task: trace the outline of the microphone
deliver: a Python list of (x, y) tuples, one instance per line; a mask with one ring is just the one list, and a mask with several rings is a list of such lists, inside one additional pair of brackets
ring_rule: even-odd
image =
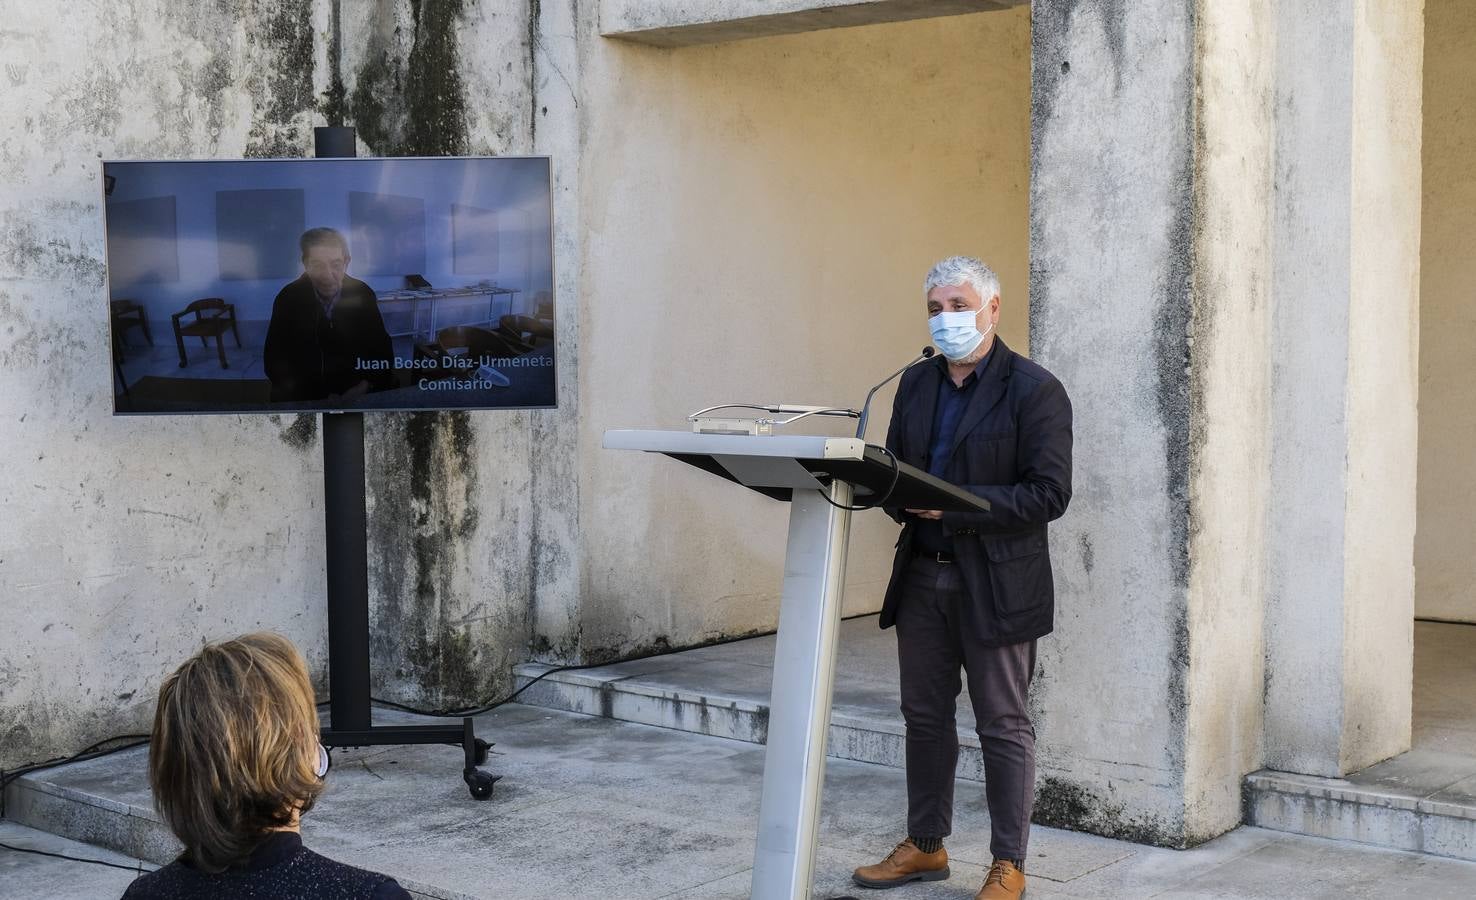
[(869, 390), (860, 413), (855, 438), (864, 438), (869, 411), (869, 407), (875, 393), (882, 387), (905, 372), (909, 368), (921, 361), (932, 357), (935, 353), (934, 347), (930, 345), (923, 348), (921, 354)]

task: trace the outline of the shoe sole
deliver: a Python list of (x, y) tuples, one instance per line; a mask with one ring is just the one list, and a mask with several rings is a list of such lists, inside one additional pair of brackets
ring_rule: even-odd
[(864, 887), (876, 889), (886, 889), (898, 887), (916, 881), (932, 882), (944, 880), (950, 877), (950, 870), (946, 865), (943, 869), (915, 873), (898, 879), (886, 881), (867, 879), (853, 873), (853, 882)]

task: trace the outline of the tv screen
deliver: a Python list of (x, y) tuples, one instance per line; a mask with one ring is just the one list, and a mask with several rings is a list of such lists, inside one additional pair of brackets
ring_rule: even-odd
[(103, 162), (114, 414), (542, 408), (555, 406), (555, 344), (550, 163), (544, 157)]

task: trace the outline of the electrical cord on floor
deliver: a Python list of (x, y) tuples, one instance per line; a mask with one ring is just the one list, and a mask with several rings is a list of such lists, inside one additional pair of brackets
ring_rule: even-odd
[[(654, 651), (599, 663), (559, 666), (543, 672), (504, 698), (480, 706), (456, 709), (426, 710), (379, 698), (371, 698), (372, 702), (390, 708), (423, 716), (450, 718), (460, 718), (485, 713), (511, 702), (526, 690), (549, 676), (562, 672), (601, 668), (734, 643), (773, 634), (769, 632), (721, 639), (698, 645)], [(873, 612), (841, 617), (844, 621), (877, 615)]]
[[(0, 798), (3, 798), (4, 791), (12, 782), (29, 773), (74, 762), (79, 762), (98, 758), (146, 744), (151, 736), (144, 734), (127, 734), (110, 737), (97, 742), (70, 756), (55, 758), (40, 762), (27, 764), (15, 769), (0, 769)], [(127, 741), (131, 742), (103, 750), (98, 748), (117, 741)], [(3, 808), (0, 808), (0, 818), (3, 818)]]
[(31, 848), (18, 847), (8, 843), (0, 842), (0, 848), (14, 852), (31, 854), (75, 862), (90, 863), (120, 869), (142, 875), (145, 871), (141, 859), (136, 866), (125, 865), (104, 860), (72, 856), (65, 854)]

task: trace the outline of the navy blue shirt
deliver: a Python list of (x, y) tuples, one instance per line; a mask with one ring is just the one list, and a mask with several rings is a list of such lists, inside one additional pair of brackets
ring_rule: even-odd
[[(993, 345), (960, 385), (955, 385), (947, 370), (946, 359), (942, 364), (944, 369), (939, 388), (932, 428), (927, 471), (936, 477), (943, 478), (950, 458), (958, 427), (977, 383), (985, 371), (994, 350)], [(953, 541), (951, 536), (945, 534), (941, 522), (936, 520), (918, 519), (915, 524), (913, 546), (916, 552), (930, 555), (938, 553), (953, 554)]]

